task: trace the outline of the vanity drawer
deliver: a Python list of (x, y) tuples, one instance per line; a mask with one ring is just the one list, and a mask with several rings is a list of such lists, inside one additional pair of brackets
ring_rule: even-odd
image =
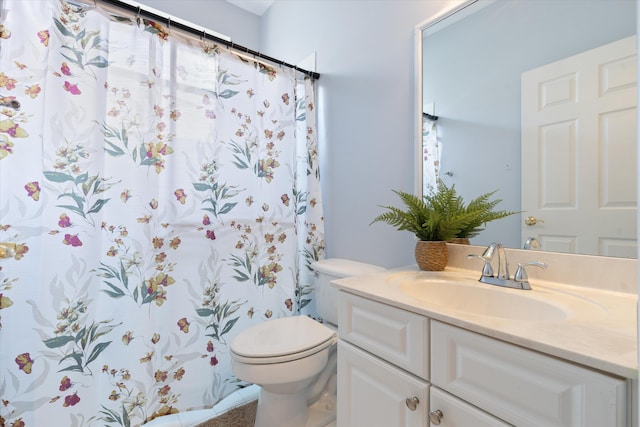
[[(429, 413), (430, 419), (432, 419), (431, 425), (438, 425), (442, 427), (470, 426), (477, 427), (510, 427), (512, 426), (487, 413), (435, 387), (431, 387), (430, 392), (430, 400)], [(440, 421), (440, 425), (433, 421), (434, 419)]]
[(520, 426), (550, 426), (610, 427), (626, 425), (625, 405), (627, 388), (624, 380), (610, 376), (481, 335), (438, 322), (431, 321), (431, 383), (468, 402), (481, 408), (510, 423)]
[(424, 379), (428, 379), (429, 360), (428, 355), (429, 334), (428, 321), (425, 317), (381, 303), (363, 298), (340, 290), (338, 299), (339, 331), (340, 339), (347, 341), (363, 349), (375, 354), (383, 359)]

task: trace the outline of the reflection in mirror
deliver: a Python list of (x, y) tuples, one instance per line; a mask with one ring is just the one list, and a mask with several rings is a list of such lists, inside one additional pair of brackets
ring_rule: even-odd
[[(498, 208), (524, 212), (489, 224), (471, 243), (481, 245), (500, 240), (505, 246), (521, 248), (530, 237), (535, 237), (545, 250), (626, 257), (636, 257), (636, 175), (636, 88), (637, 71), (635, 56), (636, 0), (479, 0), (435, 24), (424, 26), (421, 50), (422, 60), (422, 102), (423, 114), (423, 135), (427, 143), (420, 154), (423, 161), (420, 185), (430, 185), (429, 172), (434, 170), (447, 185), (453, 185), (466, 200), (495, 189), (502, 202)], [(587, 104), (607, 103), (608, 92), (625, 92), (625, 101), (611, 110), (596, 111), (590, 116), (564, 116), (541, 125), (533, 120), (521, 96), (523, 74), (550, 64), (563, 64), (566, 59), (632, 36), (632, 57), (601, 62), (595, 68), (592, 87), (586, 86), (587, 76), (582, 72), (571, 69), (547, 78), (546, 82), (571, 82), (567, 85), (545, 84), (544, 78), (534, 83), (533, 110), (539, 112), (548, 104), (572, 104), (592, 92), (596, 98)], [(533, 205), (520, 205), (525, 196), (534, 199)], [(606, 230), (593, 234), (602, 224), (610, 224)], [(541, 185), (530, 187), (527, 183), (532, 181)], [(587, 151), (586, 142), (596, 147)], [(583, 208), (592, 203), (591, 213)], [(562, 211), (563, 217), (557, 216), (553, 210)]]

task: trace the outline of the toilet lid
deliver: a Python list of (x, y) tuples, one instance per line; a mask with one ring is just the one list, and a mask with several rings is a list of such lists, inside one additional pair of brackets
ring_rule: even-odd
[(267, 321), (256, 325), (238, 334), (233, 340), (230, 347), (232, 352), (239, 356), (251, 358), (269, 358), (297, 354), (322, 345), (335, 338), (335, 331), (306, 316), (293, 316)]

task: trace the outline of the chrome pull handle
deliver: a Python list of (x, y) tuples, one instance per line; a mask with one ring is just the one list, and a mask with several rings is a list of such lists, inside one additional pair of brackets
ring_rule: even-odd
[(544, 223), (544, 220), (533, 216), (530, 216), (525, 218), (525, 224), (528, 226), (533, 226), (537, 224), (538, 223)]
[(418, 397), (414, 396), (413, 397), (407, 398), (406, 397), (405, 403), (409, 410), (414, 411), (416, 410), (419, 403), (419, 401)]
[(444, 418), (443, 412), (441, 410), (437, 409), (429, 412), (429, 418), (432, 424), (436, 425), (440, 425), (442, 420), (442, 418)]

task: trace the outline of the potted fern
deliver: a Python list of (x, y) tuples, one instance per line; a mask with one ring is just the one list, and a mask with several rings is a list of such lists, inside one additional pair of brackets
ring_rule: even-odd
[[(493, 210), (503, 200), (499, 199), (491, 200), (491, 197), (495, 194), (497, 190), (494, 191), (483, 194), (474, 199), (466, 205), (463, 201), (461, 197), (458, 197), (459, 205), (459, 209), (467, 214), (467, 218), (466, 222), (456, 235), (452, 242), (457, 243), (469, 244), (469, 239), (479, 235), (484, 229), (487, 223), (515, 214), (520, 212), (500, 210)], [(455, 192), (453, 185), (450, 189)]]
[(494, 211), (494, 208), (500, 200), (490, 201), (489, 199), (495, 192), (483, 194), (467, 205), (457, 193), (454, 186), (448, 187), (441, 181), (433, 194), (426, 195), (421, 198), (415, 195), (401, 191), (394, 191), (400, 198), (405, 205), (404, 209), (392, 206), (383, 206), (387, 211), (377, 216), (371, 223), (384, 222), (395, 227), (399, 230), (411, 231), (418, 239), (415, 250), (416, 261), (421, 270), (438, 271), (445, 269), (448, 260), (448, 251), (446, 242), (456, 238), (468, 238), (476, 235), (482, 230), (482, 226), (487, 222), (510, 215), (516, 212)]

